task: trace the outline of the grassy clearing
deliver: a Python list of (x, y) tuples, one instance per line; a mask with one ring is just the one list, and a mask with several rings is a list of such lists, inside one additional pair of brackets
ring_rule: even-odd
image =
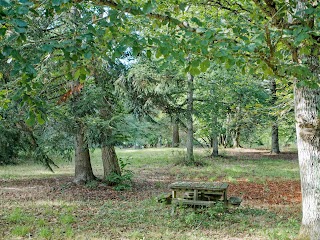
[[(117, 150), (119, 157), (130, 162), (129, 168), (135, 173), (136, 187), (131, 191), (119, 192), (109, 189), (110, 195), (106, 194), (103, 198), (99, 197), (105, 189), (101, 189), (97, 184), (75, 189), (66, 183), (58, 184), (53, 187), (45, 185), (37, 186), (35, 179), (64, 178), (73, 174), (73, 164), (59, 160), (60, 168), (54, 173), (45, 170), (42, 166), (34, 164), (0, 167), (0, 239), (26, 239), (30, 238), (39, 239), (228, 239), (232, 238), (243, 239), (292, 239), (299, 230), (300, 216), (300, 207), (293, 204), (275, 205), (262, 204), (252, 199), (244, 203), (242, 207), (225, 212), (219, 205), (211, 209), (194, 212), (192, 209), (179, 209), (173, 218), (170, 214), (171, 206), (161, 204), (157, 202), (155, 196), (162, 192), (168, 192), (167, 186), (171, 181), (182, 180), (227, 181), (237, 185), (239, 180), (263, 184), (264, 180), (276, 181), (298, 181), (299, 177), (297, 161), (264, 158), (258, 159), (250, 159), (234, 157), (228, 157), (228, 152), (224, 153), (225, 157), (213, 159), (207, 158), (209, 152), (202, 149), (196, 151), (196, 159), (204, 164), (200, 167), (176, 165), (184, 156), (184, 149)], [(97, 150), (92, 153), (93, 167), (97, 175), (102, 175), (102, 169), (99, 158), (101, 152)], [(73, 197), (80, 191), (84, 192), (84, 196), (91, 195), (91, 199), (80, 197)], [(113, 193), (118, 199), (112, 199)], [(147, 181), (149, 185), (142, 185)]]

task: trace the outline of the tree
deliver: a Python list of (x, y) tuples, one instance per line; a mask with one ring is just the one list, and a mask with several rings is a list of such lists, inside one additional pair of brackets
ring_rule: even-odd
[[(108, 31), (112, 32), (111, 36), (117, 36), (117, 29), (128, 29), (125, 24), (129, 24), (139, 19), (145, 19), (143, 27), (153, 23), (157, 26), (168, 26), (168, 31), (157, 38), (150, 38), (137, 34), (142, 27), (132, 28), (127, 32), (120, 32), (129, 38), (130, 44), (120, 44), (122, 50), (131, 45), (136, 54), (145, 46), (157, 48), (157, 56), (169, 60), (173, 58), (185, 65), (186, 72), (190, 72), (194, 76), (207, 69), (206, 63), (210, 57), (223, 62), (228, 66), (246, 64), (244, 57), (248, 59), (247, 63), (253, 63), (257, 66), (247, 65), (248, 69), (262, 68), (266, 77), (277, 75), (292, 80), (295, 87), (295, 102), (296, 122), (303, 201), (303, 215), (301, 231), (301, 236), (308, 238), (319, 239), (319, 219), (320, 211), (317, 207), (319, 199), (320, 186), (319, 139), (319, 68), (318, 49), (320, 40), (318, 35), (319, 29), (319, 11), (318, 1), (310, 2), (297, 0), (281, 1), (266, 0), (260, 1), (256, 0), (240, 2), (232, 0), (212, 1), (206, 2), (196, 1), (186, 4), (182, 2), (170, 1), (163, 4), (159, 2), (144, 2), (142, 8), (140, 0), (134, 3), (118, 1), (104, 1), (94, 0), (93, 4), (111, 7), (108, 21), (102, 21)], [(32, 81), (37, 72), (34, 67), (39, 61), (35, 61), (31, 64), (26, 61), (16, 48), (7, 44), (1, 46), (1, 57), (6, 58), (14, 57), (17, 68), (25, 70), (20, 82), (23, 88), (36, 90), (29, 96), (24, 89), (19, 96), (25, 96), (25, 100), (32, 104), (36, 102), (35, 96), (39, 89)], [(1, 19), (5, 16), (4, 26), (0, 36), (4, 36), (9, 29), (17, 33), (17, 39), (22, 42), (26, 41), (24, 35), (27, 24), (22, 13), (38, 7), (41, 3), (29, 4), (25, 1), (20, 2), (25, 11), (16, 8), (12, 11), (7, 10), (12, 6), (11, 2), (1, 1)], [(50, 1), (45, 5), (41, 5), (47, 15), (55, 11), (63, 11), (71, 6), (65, 1)], [(189, 63), (183, 61), (190, 53), (198, 55), (198, 58)], [(269, 36), (273, 45), (275, 51), (270, 51)], [(67, 44), (63, 44), (61, 49), (66, 49)], [(53, 45), (59, 48), (59, 43)], [(196, 15), (196, 11), (202, 13)], [(72, 1), (78, 3), (82, 1)]]

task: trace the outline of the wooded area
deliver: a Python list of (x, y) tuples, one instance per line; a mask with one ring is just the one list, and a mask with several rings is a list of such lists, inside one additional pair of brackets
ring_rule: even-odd
[[(319, 78), (320, 8), (317, 1), (290, 0), (286, 1), (263, 0), (241, 1), (228, 0), (216, 1), (144, 1), (80, 1), (58, 0), (48, 1), (0, 0), (0, 165), (22, 164), (31, 160), (40, 162), (51, 171), (57, 171), (62, 162), (74, 159), (74, 176), (72, 182), (84, 186), (97, 181), (124, 191), (140, 171), (128, 171), (128, 162), (118, 157), (118, 152), (128, 148), (139, 149), (160, 148), (184, 149), (182, 157), (177, 155), (178, 165), (192, 169), (204, 163), (193, 152), (198, 149), (210, 149), (210, 161), (214, 162), (229, 157), (220, 153), (224, 149), (267, 149), (276, 156), (289, 149), (298, 149), (302, 202), (302, 220), (298, 239), (320, 239), (320, 233), (320, 158), (320, 83)], [(97, 174), (92, 163), (92, 149), (99, 149), (103, 173)], [(227, 174), (218, 181), (229, 181)], [(205, 181), (211, 181), (208, 174)]]

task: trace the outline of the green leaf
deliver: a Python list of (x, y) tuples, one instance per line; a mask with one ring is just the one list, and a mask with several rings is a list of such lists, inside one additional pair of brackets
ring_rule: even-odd
[(16, 27), (15, 26), (15, 31), (18, 33), (26, 33), (26, 28)]
[(26, 124), (30, 126), (33, 126), (35, 123), (35, 115), (33, 111), (30, 111), (28, 115), (29, 115), (27, 121), (26, 119)]
[(20, 15), (24, 15), (28, 13), (29, 12), (29, 8), (25, 6), (21, 6), (17, 8), (17, 13)]
[(200, 74), (200, 70), (199, 69), (195, 67), (191, 67), (189, 71), (191, 75), (195, 76)]
[(148, 58), (151, 58), (152, 54), (150, 50), (147, 50), (146, 54)]
[(85, 51), (84, 57), (87, 59), (91, 59), (92, 55), (92, 52), (90, 51), (86, 52)]
[(0, 27), (0, 36), (4, 36), (6, 34), (7, 28), (6, 27), (2, 27), (1, 29)]
[(61, 0), (52, 0), (52, 6), (60, 6), (61, 2)]
[(199, 66), (200, 62), (200, 60), (199, 59), (195, 59), (197, 60), (194, 60), (191, 62), (191, 66), (197, 68)]
[(11, 5), (11, 1), (9, 0), (0, 0), (0, 6), (5, 7), (9, 7)]
[(208, 59), (204, 60), (204, 61), (200, 63), (200, 69), (203, 73), (204, 72), (210, 67), (210, 61)]
[(77, 69), (77, 70), (74, 75), (75, 80), (78, 80), (81, 74), (81, 68)]
[(207, 39), (211, 39), (213, 37), (214, 33), (213, 31), (209, 30), (207, 30), (204, 35), (205, 38)]
[(179, 3), (179, 8), (181, 11), (185, 11), (187, 4), (185, 3), (181, 3), (180, 5)]
[(156, 54), (156, 58), (160, 58), (162, 55), (160, 48), (158, 48)]
[(29, 5), (29, 6), (33, 5), (33, 3), (27, 0), (19, 0), (20, 3), (24, 5)]
[(194, 17), (190, 19), (192, 20), (191, 21), (195, 23), (199, 26), (202, 26), (203, 24), (198, 18)]
[(22, 28), (27, 27), (27, 24), (24, 20), (20, 19), (14, 19), (12, 20), (15, 25)]
[(46, 122), (45, 121), (42, 117), (40, 113), (37, 113), (36, 115), (38, 123), (41, 125), (42, 125)]
[(2, 52), (4, 56), (9, 56), (11, 53), (13, 49), (13, 48), (7, 45), (3, 47), (3, 51)]
[(298, 44), (299, 44), (306, 39), (310, 38), (309, 37), (309, 35), (305, 32), (301, 32), (295, 39), (295, 43)]
[(43, 51), (51, 53), (49, 52), (52, 52), (53, 48), (54, 47), (50, 44), (44, 44), (41, 48)]
[(151, 13), (153, 9), (152, 3), (153, 2), (149, 1), (144, 5), (143, 10), (143, 11), (146, 15), (147, 14)]

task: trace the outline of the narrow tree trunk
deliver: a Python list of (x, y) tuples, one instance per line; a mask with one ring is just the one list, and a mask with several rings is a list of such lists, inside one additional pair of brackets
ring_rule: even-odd
[(175, 114), (172, 120), (172, 147), (179, 147), (180, 142), (179, 133), (179, 119), (177, 115), (178, 114)]
[(237, 126), (234, 131), (233, 134), (232, 138), (233, 142), (233, 147), (235, 148), (239, 148), (241, 147), (240, 142), (240, 127)]
[(227, 148), (227, 135), (225, 134), (221, 134), (220, 137), (219, 141), (220, 139), (220, 145), (221, 145), (225, 148)]
[[(274, 153), (279, 154), (280, 152), (279, 142), (278, 127), (278, 120), (277, 116), (272, 116), (272, 124), (271, 143), (271, 153)], [(277, 99), (277, 94), (276, 96), (277, 91), (277, 87), (275, 79), (273, 78), (270, 83), (271, 97), (271, 105), (274, 107), (276, 103)]]
[(193, 90), (194, 86), (193, 81), (194, 77), (189, 73), (188, 74), (188, 80), (187, 78), (188, 84), (188, 90), (187, 109), (187, 155), (186, 160), (188, 163), (192, 163), (194, 162), (193, 145)]
[(275, 122), (272, 126), (272, 137), (271, 141), (272, 139), (271, 148), (271, 153), (279, 154), (280, 152), (279, 144), (278, 129), (278, 124), (276, 123)]
[(301, 239), (309, 239), (316, 240), (320, 239), (320, 107), (320, 89), (309, 89), (306, 87), (296, 88), (295, 89), (295, 116), (296, 120), (297, 142), (299, 159), (302, 196), (302, 213), (303, 211), (302, 224), (300, 234)]
[(218, 141), (217, 124), (217, 118), (214, 114), (212, 117), (212, 137), (211, 135), (212, 151), (211, 156), (214, 157), (218, 156), (218, 147), (219, 143)]
[(93, 173), (91, 163), (89, 149), (88, 144), (85, 139), (85, 132), (84, 127), (82, 123), (78, 123), (79, 130), (77, 134), (76, 133), (75, 144), (75, 171), (74, 182), (77, 184), (84, 184), (88, 182), (89, 181), (95, 180), (96, 178)]

